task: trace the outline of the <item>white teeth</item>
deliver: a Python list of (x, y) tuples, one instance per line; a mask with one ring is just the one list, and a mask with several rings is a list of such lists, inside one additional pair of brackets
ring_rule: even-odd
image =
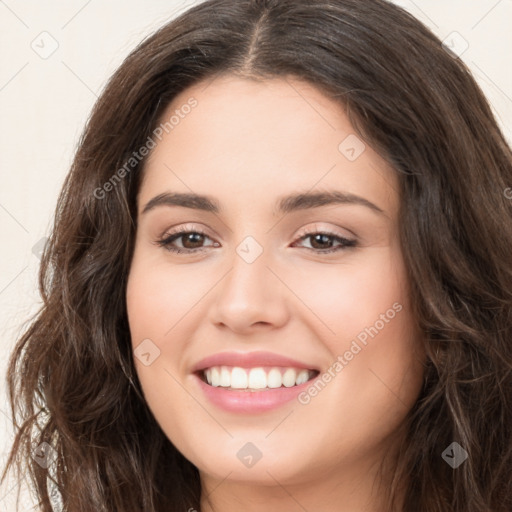
[(298, 374), (296, 378), (296, 385), (299, 385), (304, 383), (308, 381), (309, 379), (309, 371), (307, 370), (301, 370)]
[(246, 372), (244, 369), (237, 367), (233, 367), (231, 374), (231, 387), (235, 389), (246, 389), (248, 386), (248, 377)]
[(251, 389), (255, 390), (269, 388), (290, 387), (302, 384), (308, 381), (315, 374), (311, 371), (306, 369), (285, 368), (287, 369), (277, 367), (266, 369), (259, 367), (248, 369), (237, 367), (218, 366), (206, 369), (203, 373), (208, 384), (214, 387), (222, 387), (236, 389)]
[(286, 387), (291, 387), (295, 385), (296, 377), (297, 375), (295, 370), (293, 369), (287, 369), (283, 375), (282, 379), (283, 381), (283, 385)]
[(223, 387), (229, 387), (231, 382), (231, 372), (224, 366), (221, 367), (220, 376), (220, 383), (219, 385)]
[(263, 368), (252, 368), (249, 373), (249, 378), (248, 387), (254, 389), (262, 389), (267, 387), (267, 377), (265, 372)]
[(274, 368), (269, 371), (269, 372), (267, 376), (267, 386), (270, 388), (278, 388), (282, 386), (282, 378), (281, 373), (278, 369)]
[(219, 386), (220, 382), (220, 379), (219, 370), (217, 367), (213, 367), (212, 369), (211, 367), (211, 376), (212, 386)]

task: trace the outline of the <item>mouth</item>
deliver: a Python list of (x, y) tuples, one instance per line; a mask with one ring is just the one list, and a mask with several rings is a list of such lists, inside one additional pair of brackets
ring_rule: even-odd
[(268, 366), (248, 368), (233, 366), (226, 366), (213, 366), (197, 371), (196, 374), (203, 382), (209, 386), (219, 388), (223, 388), (230, 391), (251, 392), (258, 392), (281, 388), (290, 388), (299, 386), (319, 376), (319, 370), (291, 367)]

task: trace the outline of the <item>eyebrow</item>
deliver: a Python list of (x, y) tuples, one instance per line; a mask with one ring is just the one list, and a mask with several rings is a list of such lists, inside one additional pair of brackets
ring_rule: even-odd
[[(315, 208), (323, 206), (339, 204), (360, 205), (368, 208), (377, 214), (387, 216), (385, 212), (379, 207), (365, 198), (350, 193), (338, 191), (314, 192), (297, 193), (279, 198), (277, 204), (277, 211), (284, 214), (296, 211)], [(165, 192), (154, 197), (143, 207), (142, 215), (159, 206), (178, 206), (210, 212), (215, 214), (220, 213), (222, 209), (218, 201), (209, 196), (194, 194), (196, 193), (177, 193)]]

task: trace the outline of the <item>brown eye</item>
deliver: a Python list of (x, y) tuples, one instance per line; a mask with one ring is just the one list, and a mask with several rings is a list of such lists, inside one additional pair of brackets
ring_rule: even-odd
[(194, 249), (200, 247), (204, 240), (205, 236), (200, 233), (192, 232), (184, 235), (180, 235), (176, 238), (182, 238), (182, 244), (184, 248), (189, 249)]
[[(178, 231), (170, 234), (162, 239), (157, 241), (156, 243), (171, 252), (180, 253), (190, 253), (199, 252), (205, 250), (208, 246), (203, 245), (207, 239), (211, 240), (206, 233), (196, 230), (191, 230), (187, 231), (184, 229), (179, 229)], [(217, 241), (212, 244), (208, 244), (211, 246), (218, 246)]]
[[(314, 232), (303, 235), (299, 240), (310, 240), (311, 247), (304, 247), (307, 249), (322, 254), (340, 251), (357, 245), (357, 241), (342, 237), (333, 233), (321, 232)], [(333, 244), (337, 243), (337, 245)]]
[(312, 235), (307, 236), (311, 239), (311, 246), (316, 249), (327, 249), (332, 247), (333, 243), (332, 237), (328, 235), (324, 234), (316, 234)]

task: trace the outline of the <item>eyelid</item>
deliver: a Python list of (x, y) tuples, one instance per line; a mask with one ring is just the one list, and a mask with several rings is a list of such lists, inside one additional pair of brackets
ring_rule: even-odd
[[(192, 224), (180, 224), (175, 228), (173, 226), (164, 230), (158, 238), (161, 239), (170, 237), (179, 233), (196, 232), (208, 236), (209, 238), (213, 238), (203, 227)], [(293, 238), (296, 240), (305, 236), (318, 233), (324, 233), (343, 238), (348, 238), (343, 233), (339, 233), (330, 228), (321, 228), (315, 223), (312, 228), (307, 226), (302, 228)], [(353, 238), (358, 238), (353, 232), (345, 228), (350, 234), (348, 237)]]
[(167, 228), (157, 237), (160, 239), (174, 235), (178, 233), (196, 232), (207, 235), (211, 238), (211, 237), (208, 233), (206, 228), (204, 228), (200, 225), (191, 223), (185, 224), (178, 224)]
[(344, 228), (349, 234), (344, 234), (341, 232), (337, 232), (336, 229), (342, 229), (340, 228), (336, 228), (324, 227), (326, 228), (319, 227), (317, 223), (315, 223), (312, 228), (308, 225), (300, 230), (296, 238), (301, 238), (305, 235), (308, 235), (316, 233), (324, 233), (329, 234), (333, 236), (337, 236), (341, 238), (358, 240), (358, 236), (352, 231)]

